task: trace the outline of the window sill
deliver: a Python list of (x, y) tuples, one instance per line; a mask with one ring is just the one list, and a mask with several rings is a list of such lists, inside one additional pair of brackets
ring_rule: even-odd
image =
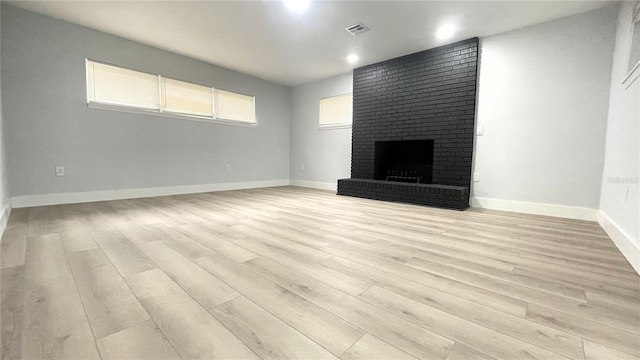
[(91, 109), (106, 110), (137, 114), (157, 116), (162, 117), (179, 119), (192, 121), (212, 123), (217, 124), (238, 126), (245, 127), (254, 127), (258, 124), (254, 122), (254, 123), (203, 116), (180, 114), (179, 113), (165, 112), (153, 109), (131, 107), (105, 103), (94, 102), (90, 102), (86, 105)]
[(352, 128), (352, 124), (350, 123), (344, 123), (342, 124), (338, 124), (320, 125), (318, 128), (318, 130), (324, 130), (343, 129), (347, 129)]

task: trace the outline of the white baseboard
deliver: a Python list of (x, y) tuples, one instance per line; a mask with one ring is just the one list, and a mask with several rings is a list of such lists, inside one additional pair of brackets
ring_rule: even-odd
[(6, 207), (2, 212), (2, 214), (0, 218), (0, 241), (6, 228), (11, 212), (12, 208), (12, 204), (10, 200)]
[(294, 179), (290, 180), (290, 185), (317, 189), (338, 191), (337, 190), (337, 181), (336, 183), (326, 182), (319, 182), (300, 180), (292, 180)]
[(637, 244), (639, 243), (636, 241), (613, 221), (601, 210), (597, 212), (597, 220), (600, 225), (607, 234), (613, 241), (618, 248), (637, 273), (640, 274), (640, 249)]
[(588, 208), (576, 207), (560, 205), (537, 203), (498, 199), (475, 197), (470, 198), (470, 206), (474, 207), (523, 213), (566, 218), (591, 221), (596, 221), (597, 210)]
[(210, 184), (178, 186), (147, 188), (83, 192), (17, 196), (12, 198), (12, 204), (14, 208), (77, 203), (137, 198), (186, 194), (245, 189), (269, 187), (282, 186), (286, 186), (290, 184), (288, 179), (276, 180)]

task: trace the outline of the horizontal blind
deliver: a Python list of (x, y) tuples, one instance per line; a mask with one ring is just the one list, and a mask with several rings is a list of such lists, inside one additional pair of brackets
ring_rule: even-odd
[(165, 111), (184, 114), (213, 117), (213, 88), (171, 79), (163, 78), (163, 110)]
[(320, 110), (319, 123), (320, 127), (325, 126), (348, 124), (352, 124), (352, 108), (353, 98), (352, 94), (347, 94), (321, 99), (320, 102)]
[(246, 95), (215, 89), (216, 97), (216, 117), (222, 119), (240, 121), (250, 123), (254, 123), (256, 122), (254, 97)]
[(158, 94), (159, 90), (159, 78), (158, 76), (112, 66), (95, 62), (87, 61), (87, 78), (88, 82), (87, 91), (88, 102), (94, 102), (149, 109), (159, 110), (160, 107)]

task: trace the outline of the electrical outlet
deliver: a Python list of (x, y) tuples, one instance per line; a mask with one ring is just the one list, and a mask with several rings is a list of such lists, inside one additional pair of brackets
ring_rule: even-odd
[(56, 176), (65, 176), (65, 167), (63, 166), (56, 166), (55, 169)]
[(479, 182), (480, 180), (480, 173), (478, 172), (474, 172), (473, 176), (473, 180), (476, 182)]
[(305, 165), (301, 165), (301, 171), (303, 171), (304, 173), (305, 169)]
[(230, 165), (226, 165), (225, 167), (225, 171), (228, 172), (232, 171), (231, 170), (231, 169)]
[(482, 125), (478, 125), (476, 131), (476, 135), (481, 136), (484, 134), (484, 126)]

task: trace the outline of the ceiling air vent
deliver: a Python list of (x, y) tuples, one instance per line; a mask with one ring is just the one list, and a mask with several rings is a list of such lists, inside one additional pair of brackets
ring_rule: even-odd
[(365, 26), (365, 25), (361, 23), (357, 23), (346, 28), (346, 32), (347, 31), (354, 36), (358, 35), (365, 32), (369, 31), (369, 28)]

